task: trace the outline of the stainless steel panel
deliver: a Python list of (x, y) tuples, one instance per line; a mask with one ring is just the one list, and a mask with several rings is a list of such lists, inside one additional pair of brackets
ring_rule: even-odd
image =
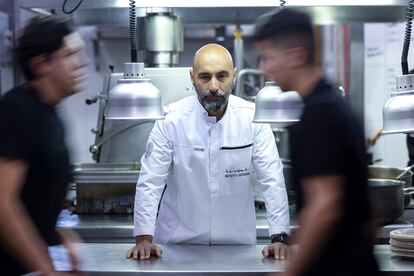
[[(301, 7), (299, 8), (310, 13), (314, 20), (315, 24), (333, 24), (357, 22), (401, 22), (405, 20), (405, 6), (371, 6), (359, 7), (349, 6), (327, 7), (316, 6), (318, 7)], [(270, 11), (270, 7), (237, 7), (233, 8), (226, 7), (222, 8), (174, 8), (174, 14), (181, 16), (184, 26), (191, 24), (200, 24), (213, 23), (218, 25), (233, 24), (253, 24), (259, 16)], [(123, 9), (103, 10), (105, 9), (87, 10), (77, 10), (73, 15), (74, 21), (81, 25), (94, 24), (127, 26), (127, 10)]]
[(158, 52), (162, 52), (183, 51), (183, 32), (182, 27), (181, 18), (172, 14), (150, 14), (145, 17), (140, 19), (139, 18), (140, 32), (137, 34), (140, 35), (140, 39), (138, 39), (141, 49)]
[[(236, 0), (225, 1), (215, 0), (200, 2), (193, 2), (185, 0), (171, 0), (167, 1), (163, 0), (141, 0), (136, 2), (136, 6), (145, 8), (154, 7), (223, 7), (255, 7), (259, 6), (266, 7), (271, 7), (278, 6), (279, 3), (273, 0), (258, 0), (254, 1)], [(407, 1), (403, 0), (367, 0), (363, 1), (357, 0), (339, 0), (335, 1), (329, 0), (289, 0), (287, 6), (366, 6), (376, 6), (380, 5), (387, 6), (403, 6), (407, 5)], [(128, 2), (120, 0), (84, 0), (80, 8), (97, 8), (101, 7), (110, 8), (124, 8), (128, 7)], [(27, 7), (54, 8), (61, 7), (61, 2), (53, 0), (21, 0), (21, 7)]]
[[(193, 23), (240, 24), (252, 24), (258, 16), (269, 11), (271, 8), (278, 7), (278, 2), (273, 0), (251, 1), (215, 1), (193, 2), (184, 0), (178, 1), (157, 1), (145, 0), (147, 1), (136, 1), (137, 12), (145, 13), (145, 8), (154, 7), (174, 7), (174, 13), (181, 16), (184, 24)], [(322, 1), (297, 0), (288, 2), (288, 6), (301, 8), (311, 13), (314, 19), (317, 24), (327, 24), (357, 22), (389, 22), (404, 21), (407, 1), (401, 0), (387, 1), (383, 0), (371, 1), (360, 1), (350, 0), (332, 1), (328, 0)], [(90, 24), (114, 24), (127, 26), (127, 13), (128, 1), (112, 0), (84, 0), (81, 6), (73, 15), (75, 22), (85, 25)], [(52, 0), (21, 0), (20, 7), (28, 9), (33, 8), (38, 8), (55, 9), (59, 14), (61, 11), (61, 2)]]
[[(108, 240), (116, 242), (134, 242), (133, 229), (133, 215), (83, 215), (71, 214), (65, 209), (60, 215), (57, 224), (58, 227), (65, 228), (70, 228), (76, 230), (83, 239), (88, 242), (108, 242)], [(382, 242), (388, 243), (389, 235), (391, 231), (402, 228), (413, 228), (410, 218), (413, 214), (414, 210), (410, 209), (405, 211), (404, 220), (410, 220), (408, 221), (401, 221), (397, 223), (383, 226), (378, 229), (376, 237), (378, 239)], [(256, 210), (256, 234), (258, 243), (268, 243), (269, 241), (268, 224), (265, 211), (263, 210)], [(290, 227), (291, 231), (297, 227), (295, 220), (295, 216), (293, 212), (293, 208), (290, 208), (290, 219), (291, 217)]]
[[(180, 245), (166, 245), (162, 246), (163, 252), (163, 258), (152, 258), (146, 261), (136, 261), (125, 258), (125, 254), (132, 244), (77, 244), (79, 250), (82, 262), (81, 267), (81, 271), (89, 272), (93, 275), (137, 275), (164, 275), (168, 274), (183, 275), (227, 275), (232, 274), (241, 275), (267, 275), (269, 272), (280, 273), (285, 269), (287, 262), (283, 261), (277, 261), (271, 258), (264, 258), (261, 253), (263, 246), (218, 246)], [(413, 275), (414, 269), (414, 262), (404, 258), (394, 257), (390, 249), (390, 245), (377, 245), (374, 249), (374, 253), (379, 264), (380, 271), (388, 275)], [(58, 270), (62, 270), (62, 262), (59, 262), (59, 255), (54, 259), (58, 265)]]
[(287, 263), (283, 261), (277, 261), (271, 258), (263, 258), (261, 251), (264, 246), (213, 246), (191, 245), (162, 245), (163, 254), (162, 258), (152, 258), (147, 261), (137, 261), (125, 258), (126, 251), (131, 248), (132, 244), (78, 244), (81, 254), (81, 260), (83, 260), (82, 270), (86, 272), (92, 272), (94, 276), (100, 273), (106, 273), (128, 275), (128, 273), (139, 273), (139, 275), (163, 275), (167, 274), (186, 275), (198, 275), (202, 274), (217, 275), (232, 273), (237, 274), (264, 275), (269, 272), (283, 272)]
[(137, 19), (137, 24), (139, 28), (137, 32), (137, 36), (140, 49), (144, 50), (145, 54), (145, 63), (152, 67), (165, 67), (176, 66), (178, 63), (178, 54), (183, 51), (184, 38), (183, 35), (183, 28), (181, 18), (171, 13), (152, 13)]

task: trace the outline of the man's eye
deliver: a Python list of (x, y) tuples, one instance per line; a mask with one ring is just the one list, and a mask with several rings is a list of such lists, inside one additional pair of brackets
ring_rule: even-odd
[(69, 57), (73, 56), (77, 54), (77, 52), (67, 52), (65, 55), (65, 57)]
[(202, 80), (208, 80), (211, 78), (207, 76), (200, 76), (199, 78)]

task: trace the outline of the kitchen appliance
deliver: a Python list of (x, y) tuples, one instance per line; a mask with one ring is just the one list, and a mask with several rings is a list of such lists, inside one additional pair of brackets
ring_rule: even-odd
[(266, 81), (264, 88), (260, 90), (256, 97), (256, 108), (253, 122), (260, 123), (271, 123), (280, 127), (285, 127), (291, 125), (300, 121), (300, 119), (304, 105), (302, 100), (298, 93), (294, 91), (282, 92), (275, 82)]
[(76, 212), (80, 214), (132, 214), (133, 212), (135, 190), (136, 184), (139, 175), (140, 163), (129, 163), (105, 163), (77, 164), (73, 166), (73, 177), (76, 184)]
[[(154, 122), (149, 122), (122, 120), (110, 120), (106, 119), (107, 98), (111, 96), (109, 92), (124, 75), (121, 73), (113, 73), (105, 77), (102, 90), (96, 98), (99, 106), (97, 125), (92, 131), (95, 135), (95, 142), (90, 148), (93, 158), (98, 163), (94, 164), (75, 164), (73, 171), (77, 198), (76, 211), (82, 214), (86, 213), (101, 214), (127, 214), (132, 212), (133, 199), (135, 192), (135, 187), (139, 174), (140, 160), (145, 151), (147, 141)], [(161, 95), (161, 102), (163, 106), (194, 94), (189, 76), (190, 67), (178, 67), (174, 68), (144, 68), (145, 74), (160, 91)], [(88, 101), (89, 105), (95, 101)]]
[[(122, 76), (122, 73), (114, 73), (105, 77), (103, 85), (103, 90), (100, 94), (99, 109), (97, 125), (92, 131), (96, 136), (96, 144), (91, 146), (94, 161), (95, 159), (98, 163), (105, 162), (139, 162), (141, 157), (145, 151), (146, 143), (148, 137), (154, 123), (150, 122), (139, 125), (132, 123), (113, 120), (106, 120), (105, 113), (107, 102), (108, 93)], [(195, 92), (192, 88), (192, 84), (189, 77), (189, 67), (175, 68), (144, 68), (145, 74), (161, 92), (161, 104), (163, 106), (194, 94)], [(110, 138), (98, 147), (93, 147), (108, 133), (112, 134)]]
[(144, 51), (144, 60), (148, 67), (173, 67), (177, 65), (179, 60), (179, 53), (183, 51), (184, 38), (182, 22), (180, 17), (170, 12), (163, 12), (161, 13), (149, 13), (144, 17), (138, 17), (137, 22), (138, 28), (137, 33), (139, 45), (139, 49)]
[(391, 98), (384, 104), (383, 111), (383, 127), (382, 134), (407, 133), (414, 133), (414, 119), (412, 115), (414, 111), (414, 75), (409, 73), (408, 59), (408, 55), (411, 38), (412, 20), (414, 16), (414, 0), (409, 0), (406, 10), (406, 25), (401, 60), (402, 75), (396, 77), (396, 92), (391, 93)]
[[(400, 180), (404, 182), (404, 188), (406, 189), (412, 186), (412, 180), (413, 172), (410, 170), (406, 171), (406, 168), (398, 168), (386, 166), (369, 166), (369, 178), (378, 179)], [(408, 190), (404, 190), (404, 207), (408, 207), (411, 201), (411, 196)], [(399, 175), (400, 179), (396, 179)], [(400, 175), (404, 172), (406, 172), (402, 175)]]
[(394, 222), (400, 218), (403, 214), (404, 206), (403, 192), (404, 182), (402, 181), (383, 179), (369, 179), (368, 183), (369, 189), (369, 193), (370, 203), (373, 211), (374, 217), (378, 222), (382, 225)]

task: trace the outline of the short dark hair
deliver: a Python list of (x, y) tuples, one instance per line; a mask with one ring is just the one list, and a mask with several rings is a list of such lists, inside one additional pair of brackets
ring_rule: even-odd
[(66, 19), (55, 16), (50, 16), (46, 17), (36, 17), (32, 18), (22, 32), (17, 42), (17, 45), (15, 49), (15, 54), (18, 62), (22, 69), (27, 80), (34, 80), (36, 77), (31, 68), (30, 63), (31, 59), (39, 55), (46, 54), (44, 55), (49, 56), (63, 46), (63, 38), (74, 31)]
[(287, 8), (282, 8), (277, 11), (266, 14), (260, 17), (256, 22), (256, 27), (253, 39), (254, 42), (259, 42), (267, 40), (272, 41), (275, 45), (279, 45), (289, 47), (295, 47), (300, 46), (305, 48), (308, 56), (308, 63), (314, 63), (314, 42), (313, 25), (310, 16), (306, 13), (295, 9)]

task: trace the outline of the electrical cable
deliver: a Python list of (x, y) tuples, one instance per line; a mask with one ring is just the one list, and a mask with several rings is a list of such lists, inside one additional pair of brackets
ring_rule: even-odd
[(402, 73), (404, 75), (409, 74), (407, 58), (410, 44), (411, 36), (412, 22), (413, 18), (414, 4), (413, 5), (414, 0), (410, 0), (407, 7), (406, 14), (406, 22), (405, 35), (404, 39), (402, 55), (401, 59)]
[(129, 0), (129, 31), (131, 46), (131, 62), (133, 62), (133, 63), (137, 62), (137, 43), (136, 24), (136, 17), (135, 4), (135, 0)]
[(67, 0), (64, 0), (63, 4), (62, 5), (62, 12), (65, 14), (71, 14), (78, 9), (81, 4), (82, 4), (83, 0), (79, 0), (79, 1), (72, 10), (67, 11), (66, 8)]

